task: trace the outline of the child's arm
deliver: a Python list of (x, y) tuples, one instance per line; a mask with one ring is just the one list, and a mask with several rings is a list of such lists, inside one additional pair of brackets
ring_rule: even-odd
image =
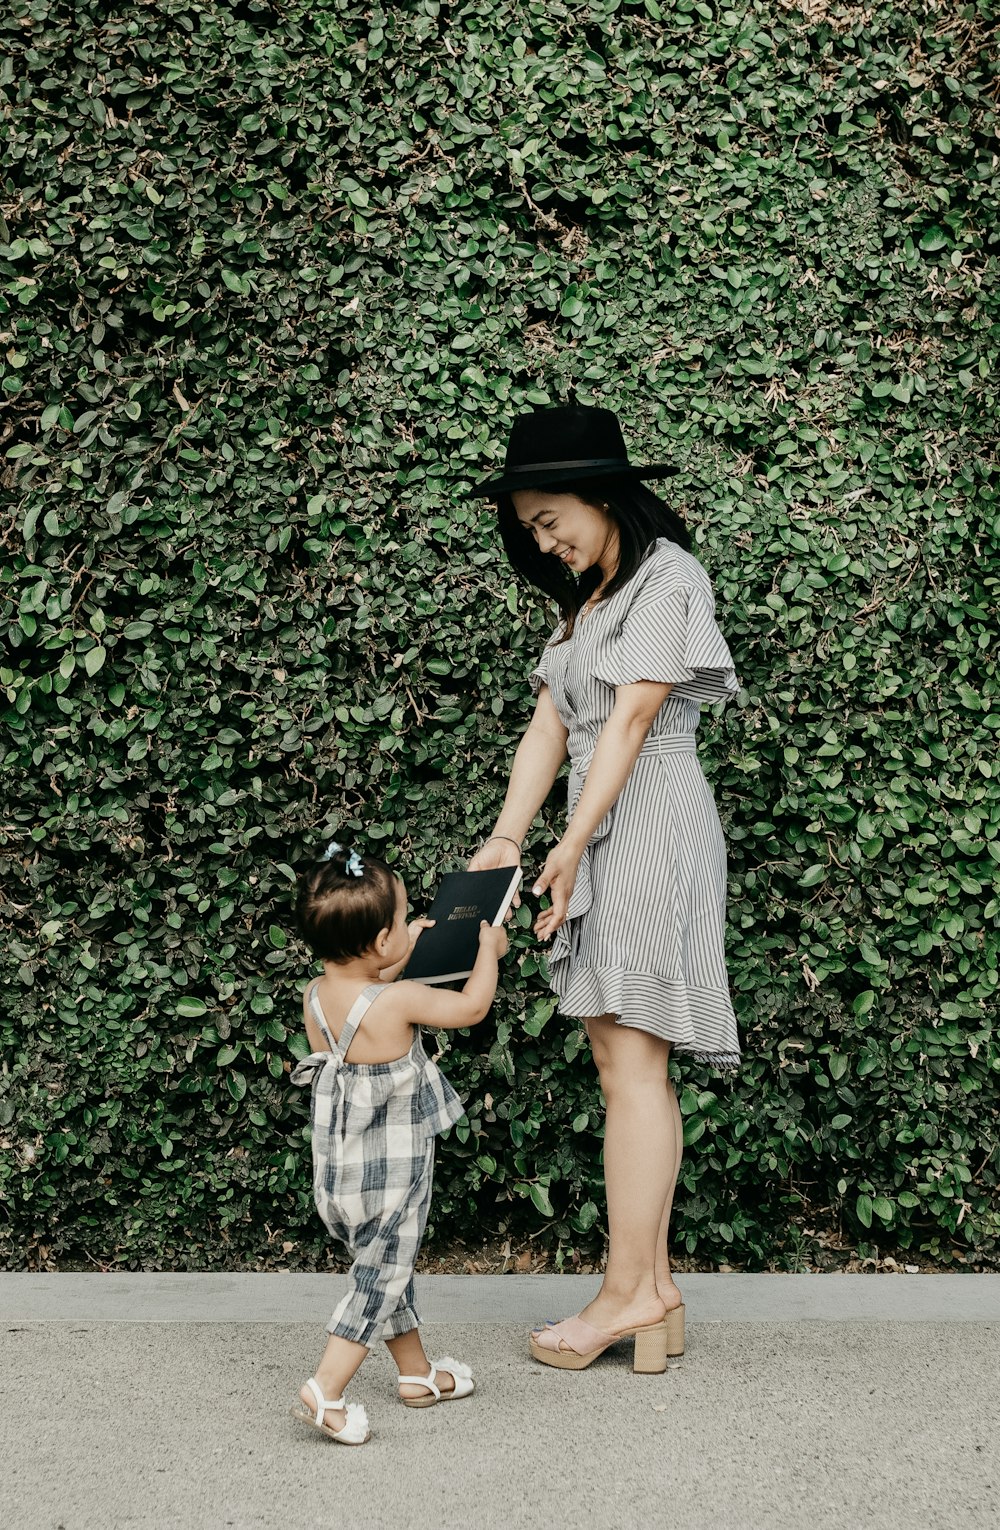
[(432, 927), (437, 921), (419, 917), (408, 925), (408, 933), (410, 944), (410, 948), (406, 957), (389, 967), (379, 970), (379, 981), (385, 983), (393, 981), (404, 969), (413, 953), (414, 946), (419, 935), (423, 929)]
[(494, 999), (498, 981), (498, 960), (507, 952), (509, 945), (504, 926), (490, 926), (484, 921), (480, 925), (479, 949), (474, 967), (461, 992), (456, 993), (417, 982), (402, 983), (397, 991), (404, 1004), (405, 1019), (411, 1024), (436, 1029), (463, 1028), (480, 1023), (487, 1015)]

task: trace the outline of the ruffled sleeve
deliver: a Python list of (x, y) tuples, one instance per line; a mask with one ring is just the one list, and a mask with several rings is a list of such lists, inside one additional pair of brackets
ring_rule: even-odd
[(672, 694), (703, 704), (726, 700), (740, 689), (732, 657), (715, 620), (714, 599), (708, 577), (695, 558), (652, 555), (649, 571), (620, 625), (599, 656), (594, 669), (595, 676), (612, 687), (646, 680), (673, 684)]

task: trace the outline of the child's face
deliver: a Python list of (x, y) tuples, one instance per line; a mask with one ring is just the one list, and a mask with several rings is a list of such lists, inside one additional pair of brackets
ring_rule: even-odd
[(403, 959), (409, 952), (409, 940), (407, 928), (407, 895), (402, 879), (395, 878), (396, 906), (394, 921), (391, 929), (380, 932), (377, 944), (379, 957), (384, 966), (390, 966)]

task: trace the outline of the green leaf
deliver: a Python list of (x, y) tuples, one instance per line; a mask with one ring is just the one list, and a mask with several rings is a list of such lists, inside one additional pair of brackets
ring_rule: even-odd
[(804, 888), (812, 887), (825, 880), (827, 873), (827, 869), (824, 865), (814, 864), (807, 869), (799, 880), (799, 885)]
[(683, 1132), (683, 1140), (684, 1146), (690, 1146), (699, 1141), (706, 1129), (707, 1124), (705, 1118), (700, 1116), (689, 1117), (684, 1123)]
[(549, 1197), (548, 1189), (536, 1183), (532, 1183), (529, 1187), (529, 1193), (531, 1201), (539, 1212), (546, 1217), (554, 1217), (554, 1212)]
[(102, 668), (107, 656), (107, 649), (101, 645), (89, 650), (84, 657), (84, 667), (87, 675), (92, 677)]
[(196, 1018), (206, 1013), (207, 1006), (201, 999), (194, 996), (183, 996), (176, 1002), (175, 1011), (177, 1015), (188, 1018)]
[(856, 1215), (861, 1224), (866, 1228), (870, 1228), (872, 1224), (873, 1206), (872, 1198), (867, 1194), (862, 1193), (858, 1195), (856, 1203)]
[(243, 1074), (234, 1071), (228, 1073), (226, 1079), (227, 1088), (234, 1099), (239, 1101), (244, 1098), (247, 1092), (247, 1081)]

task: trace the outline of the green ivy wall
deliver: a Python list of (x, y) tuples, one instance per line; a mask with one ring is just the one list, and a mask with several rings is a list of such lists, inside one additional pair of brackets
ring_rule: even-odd
[[(401, 866), (416, 908), (491, 826), (531, 703), (525, 679), (555, 617), (505, 566), (489, 508), (467, 497), (521, 408), (576, 397), (618, 409), (636, 458), (672, 458), (674, 501), (689, 520), (744, 687), (733, 706), (703, 713), (702, 752), (730, 843), (729, 961), (747, 1060), (734, 1083), (679, 1065), (688, 1152), (676, 1207), (676, 1250), (706, 1264), (801, 1268), (829, 1245), (990, 1264), (998, 1247), (998, 763), (996, 390), (998, 237), (997, 51), (987, 4), (629, 2), (209, 3), (106, 4), (13, 0), (0, 19), (0, 338), (2, 345), (0, 956), (0, 1256), (8, 1267), (224, 1268), (327, 1259), (310, 1195), (305, 1101), (286, 1078), (298, 1040), (305, 955), (289, 931), (294, 864), (335, 829)], [(601, 1208), (600, 1099), (579, 1028), (556, 1015), (524, 909), (493, 1020), (453, 1042), (445, 1062), (469, 1109), (440, 1152), (434, 1237), (528, 1236), (553, 1251), (595, 1247)], [(536, 866), (561, 826), (562, 782), (529, 839)]]

